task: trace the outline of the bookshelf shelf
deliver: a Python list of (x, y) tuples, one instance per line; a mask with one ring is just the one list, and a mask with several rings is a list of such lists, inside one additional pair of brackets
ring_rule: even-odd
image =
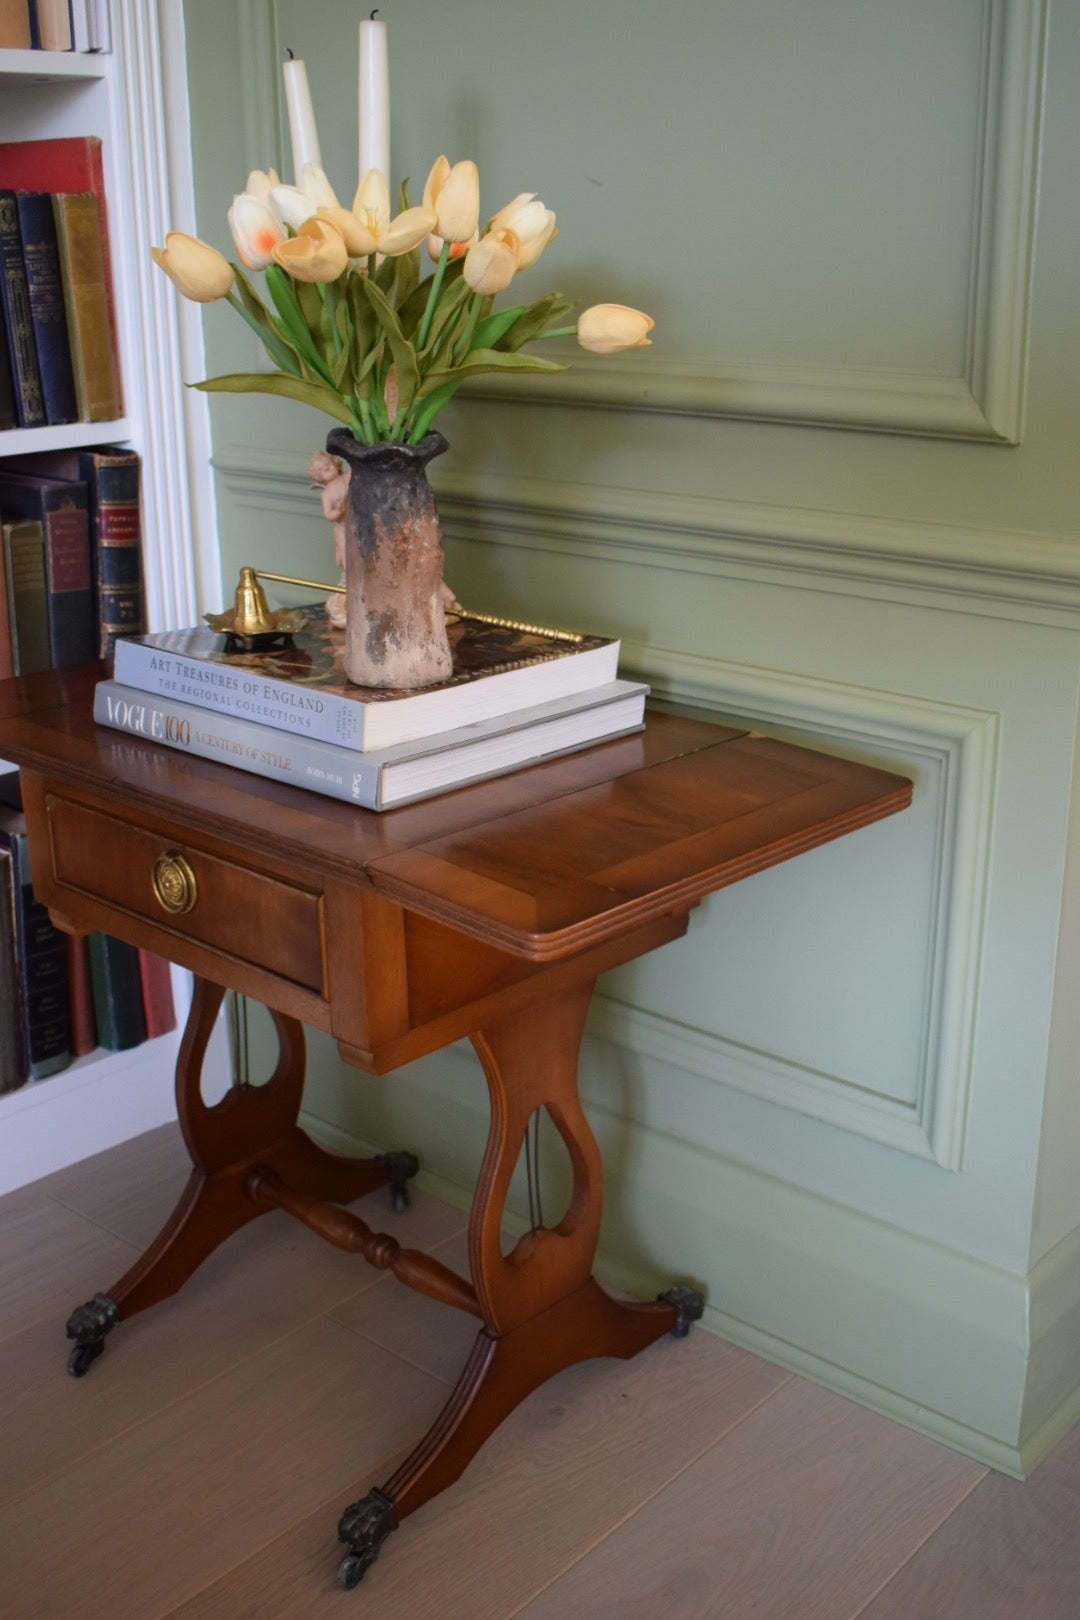
[[(108, 0), (111, 52), (101, 53), (0, 50), (0, 141), (98, 137), (102, 152), (125, 415), (116, 421), (0, 431), (0, 471), (11, 456), (119, 444), (140, 456), (145, 601), (151, 630), (198, 622), (196, 576), (217, 567), (217, 544), (209, 476), (209, 434), (205, 403), (184, 393), (181, 355), (193, 375), (202, 375), (199, 316), (179, 307), (171, 286), (152, 263), (150, 249), (170, 228), (193, 229), (193, 194), (182, 7), (148, 5), (145, 0)], [(0, 1191), (7, 1191), (175, 1117), (172, 1074), (179, 1033), (119, 1053), (97, 1052), (52, 1077), (0, 1097)], [(174, 1001), (181, 1026), (190, 1000), (190, 978), (174, 973)], [(223, 1044), (217, 1068), (227, 1077), (229, 1060)]]
[(107, 53), (58, 52), (35, 50), (0, 49), (0, 89), (12, 87), (68, 81), (90, 81), (103, 79), (109, 71)]
[(66, 424), (61, 426), (6, 430), (0, 433), (0, 459), (56, 449), (75, 449), (98, 444), (118, 445), (130, 441), (135, 427), (130, 419), (122, 418), (111, 422)]

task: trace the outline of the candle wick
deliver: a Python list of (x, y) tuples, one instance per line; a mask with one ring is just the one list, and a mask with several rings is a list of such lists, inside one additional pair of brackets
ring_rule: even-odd
[(378, 8), (376, 8), (371, 11), (370, 16), (370, 20), (375, 20), (377, 13)]
[(294, 59), (294, 53), (290, 48), (286, 47), (286, 57), (289, 61)]

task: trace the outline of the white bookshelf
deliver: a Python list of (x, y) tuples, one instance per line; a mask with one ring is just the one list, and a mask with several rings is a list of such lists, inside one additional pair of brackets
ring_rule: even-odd
[[(168, 0), (110, 0), (112, 52), (91, 54), (0, 50), (0, 140), (92, 135), (101, 137), (125, 414), (118, 422), (0, 431), (0, 460), (41, 450), (100, 444), (129, 445), (141, 456), (145, 579), (148, 622), (153, 629), (196, 623), (197, 581), (217, 565), (206, 402), (183, 389), (182, 366), (201, 376), (201, 326), (190, 306), (179, 306), (169, 282), (152, 263), (149, 250), (172, 228), (192, 230), (193, 197), (181, 7)], [(189, 977), (173, 969), (179, 1030), (124, 1053), (97, 1051), (55, 1076), (0, 1097), (0, 1194), (174, 1118), (173, 1068), (190, 996)], [(227, 1042), (214, 1040), (207, 1062), (207, 1091), (219, 1095), (227, 1074)]]

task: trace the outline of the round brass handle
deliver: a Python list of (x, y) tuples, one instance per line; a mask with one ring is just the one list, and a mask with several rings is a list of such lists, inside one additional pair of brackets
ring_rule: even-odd
[(157, 858), (152, 871), (152, 883), (155, 896), (164, 910), (173, 915), (179, 915), (189, 912), (195, 905), (198, 895), (196, 879), (192, 868), (183, 856), (174, 852), (169, 852)]

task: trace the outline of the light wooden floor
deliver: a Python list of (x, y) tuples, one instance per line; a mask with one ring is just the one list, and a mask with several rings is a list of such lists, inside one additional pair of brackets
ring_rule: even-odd
[[(469, 1348), (475, 1325), (325, 1245), (282, 1215), (267, 1216), (231, 1239), (173, 1301), (119, 1326), (85, 1380), (67, 1378), (63, 1325), (70, 1308), (116, 1280), (156, 1231), (185, 1178), (179, 1136), (169, 1127), (0, 1200), (0, 1612), (6, 1620), (144, 1620), (169, 1614), (188, 1620), (290, 1620), (349, 1615), (435, 1620), (657, 1620), (667, 1616), (765, 1620), (1077, 1620), (1080, 1604), (1080, 1430), (1022, 1486), (695, 1329), (685, 1341), (666, 1339), (632, 1362), (592, 1362), (553, 1379), (509, 1419), (457, 1486), (404, 1522), (355, 1592), (336, 1586), (336, 1523), (343, 1506), (386, 1478), (440, 1408)], [(463, 1216), (418, 1193), (405, 1216), (392, 1217), (383, 1193), (366, 1201), (365, 1218), (464, 1266)]]

